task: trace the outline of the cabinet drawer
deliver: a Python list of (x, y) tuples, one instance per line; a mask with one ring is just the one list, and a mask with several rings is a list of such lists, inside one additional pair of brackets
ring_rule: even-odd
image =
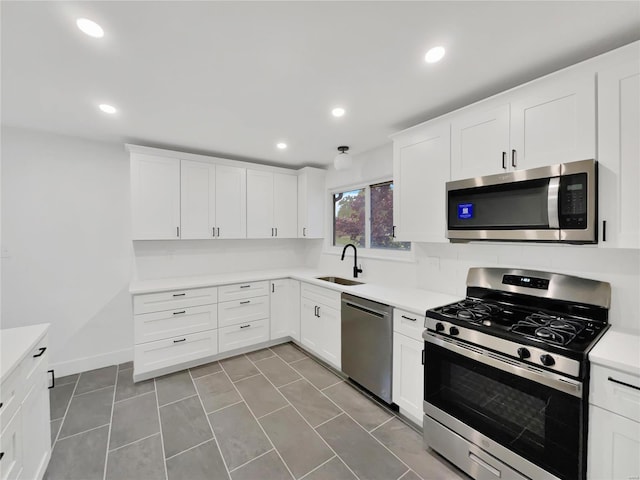
[(394, 309), (393, 320), (393, 329), (394, 331), (405, 335), (415, 340), (423, 341), (422, 334), (425, 328), (424, 325), (425, 316), (398, 309)]
[(21, 363), (12, 373), (11, 375), (4, 380), (0, 386), (0, 401), (2, 405), (0, 408), (0, 433), (3, 432), (18, 409), (22, 400), (22, 396), (26, 393), (22, 389), (24, 374)]
[(22, 464), (22, 430), (21, 411), (19, 408), (10, 419), (8, 419), (6, 427), (0, 436), (0, 449), (4, 454), (0, 463), (0, 480), (13, 480), (21, 477)]
[(261, 282), (250, 282), (223, 286), (219, 287), (219, 291), (218, 295), (219, 302), (223, 302), (249, 298), (259, 296), (269, 295), (269, 286), (267, 281), (263, 281)]
[(178, 290), (140, 295), (135, 295), (133, 299), (133, 304), (134, 314), (138, 314), (178, 309), (186, 307), (213, 304), (217, 303), (217, 287), (207, 287), (203, 288)]
[(211, 330), (177, 337), (170, 339), (151, 342), (135, 346), (134, 353), (134, 370), (135, 374), (139, 374), (148, 372), (194, 360), (214, 355), (218, 352), (218, 330)]
[(597, 365), (592, 365), (590, 385), (590, 403), (640, 423), (640, 378), (617, 370)]
[(136, 344), (171, 338), (180, 335), (184, 335), (217, 328), (217, 304), (192, 307), (188, 307), (171, 311), (156, 312), (138, 315), (134, 316), (135, 328), (134, 326), (135, 340)]
[(269, 340), (269, 319), (265, 319), (219, 328), (219, 351), (222, 352), (233, 350), (238, 348), (245, 347)]
[(45, 371), (48, 365), (48, 344), (47, 335), (45, 335), (27, 355), (23, 362), (23, 369), (22, 373), (25, 380), (26, 389), (28, 390), (38, 375)]
[(341, 309), (341, 292), (304, 283), (301, 283), (301, 296), (317, 303), (321, 303), (329, 307), (339, 310)]
[(263, 296), (261, 297), (252, 298), (221, 303), (218, 304), (218, 315), (219, 327), (224, 327), (240, 323), (244, 323), (256, 320), (267, 319), (269, 316), (269, 296)]

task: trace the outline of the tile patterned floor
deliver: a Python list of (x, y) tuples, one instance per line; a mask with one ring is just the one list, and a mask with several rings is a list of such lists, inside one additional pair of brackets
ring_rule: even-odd
[(440, 457), (423, 449), (421, 436), (390, 411), (382, 407), (291, 344), (277, 346), (134, 384), (131, 362), (58, 379), (51, 393), (51, 424), (53, 452), (45, 480), (127, 480), (131, 479), (190, 480), (208, 479), (259, 480), (299, 479), (312, 480), (371, 479), (376, 480), (459, 479), (467, 478)]

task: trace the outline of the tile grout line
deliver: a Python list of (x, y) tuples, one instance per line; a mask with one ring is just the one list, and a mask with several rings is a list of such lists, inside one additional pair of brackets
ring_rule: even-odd
[[(196, 377), (191, 377), (194, 383), (197, 380), (222, 373), (222, 370), (219, 371), (210, 373)], [(189, 373), (191, 376), (191, 369), (185, 369), (190, 372)]]
[(324, 421), (316, 426), (311, 428), (314, 428), (314, 430), (331, 421), (335, 419), (344, 413), (341, 409), (340, 412), (340, 413), (325, 421)]
[(305, 380), (302, 376), (301, 377), (293, 381), (282, 385), (278, 387), (275, 387), (279, 390), (292, 384), (296, 383), (300, 381)]
[(146, 392), (140, 394), (134, 395), (130, 397), (119, 400), (114, 402), (114, 405), (117, 404), (125, 402), (131, 400), (136, 399), (145, 395), (149, 395), (149, 394), (153, 393), (153, 389), (152, 391)]
[[(221, 458), (229, 479), (232, 478), (227, 464), (219, 444), (215, 432), (213, 428), (210, 420), (205, 408), (201, 397), (190, 370), (189, 369), (189, 374), (196, 390), (196, 395), (197, 395), (204, 414), (211, 431), (212, 436), (217, 448)], [(221, 363), (222, 372), (230, 379), (224, 370)], [(240, 403), (239, 401), (235, 404)], [(215, 373), (220, 373), (219, 371)]]
[(65, 440), (85, 433), (102, 428), (109, 425), (109, 423), (101, 425), (79, 432), (59, 438), (58, 440)]
[(62, 421), (59, 428), (51, 448), (51, 454), (53, 454), (54, 447), (56, 445), (62, 431), (64, 424), (65, 419), (66, 421), (67, 414), (74, 396), (80, 377), (81, 374), (79, 374), (74, 386), (71, 397), (70, 397), (66, 407), (65, 412), (62, 418)]
[(240, 379), (235, 381), (232, 381), (229, 376), (229, 378), (233, 384), (237, 383), (256, 377), (260, 375), (263, 375), (261, 371), (259, 370), (258, 369), (259, 373), (257, 374), (251, 375)]
[(186, 453), (214, 440), (214, 437), (212, 433), (212, 437), (208, 439), (179, 452), (170, 456), (166, 458), (167, 461), (185, 453)]
[(193, 394), (167, 403), (162, 405), (158, 404), (159, 406), (159, 408), (171, 405), (193, 397), (197, 395), (197, 391), (194, 384), (194, 389), (196, 392), (196, 393)]
[(393, 420), (393, 419), (397, 417), (394, 416), (391, 416), (391, 417), (383, 422), (379, 425), (368, 431), (368, 433), (372, 434), (374, 431), (386, 424)]
[(154, 390), (156, 401), (157, 413), (159, 426), (159, 430), (161, 442), (162, 454), (163, 462), (164, 466), (165, 480), (168, 480), (168, 471), (166, 463), (166, 457), (164, 445), (164, 440), (162, 430), (162, 425), (160, 413), (160, 409), (157, 392), (157, 383), (155, 378), (153, 378), (154, 386)]
[[(114, 382), (114, 385), (110, 385), (102, 387), (89, 391), (77, 394), (73, 396), (73, 398), (78, 397), (84, 396), (89, 394), (94, 393), (101, 390), (105, 390), (108, 388), (114, 388), (114, 390), (116, 385)], [(117, 382), (117, 377), (116, 380)]]
[(401, 480), (404, 477), (410, 472), (412, 471), (410, 467), (407, 471), (406, 471), (401, 475), (397, 478), (397, 480)]
[[(299, 411), (285, 396), (281, 394), (285, 400), (289, 405), (295, 411), (320, 439), (334, 455), (338, 457), (350, 472), (354, 475), (356, 479), (359, 479), (358, 475), (347, 465), (337, 453), (319, 433), (315, 429)], [(284, 460), (278, 452), (278, 454), (285, 465), (290, 472), (288, 465), (284, 461)], [(264, 429), (263, 430), (265, 434), (271, 443), (272, 443), (270, 438)], [(310, 383), (312, 383), (305, 377), (299, 372), (302, 377)], [(271, 385), (275, 387), (271, 381), (267, 377), (267, 381), (272, 384)], [(336, 405), (337, 408), (344, 413), (345, 413), (340, 407)], [(258, 422), (261, 428), (263, 426)], [(307, 472), (306, 475), (311, 472)]]
[(113, 392), (112, 399), (110, 416), (108, 432), (106, 447), (104, 467), (103, 468), (103, 480), (106, 480), (109, 453), (109, 449), (111, 433), (112, 428), (113, 416), (115, 408), (115, 399), (117, 387), (117, 383), (119, 371), (119, 365), (116, 365), (115, 382), (113, 386)]
[[(298, 375), (299, 378), (291, 382), (289, 382), (280, 386), (276, 386), (273, 382), (271, 382), (278, 392), (279, 392), (279, 388), (281, 388), (285, 386), (296, 382), (302, 380), (302, 377), (298, 371), (288, 365), (284, 360), (283, 362), (294, 374)], [(254, 365), (262, 375), (266, 378), (268, 378), (267, 374), (262, 371), (258, 365), (254, 362), (253, 363)], [(251, 361), (250, 358), (249, 361)]]
[(325, 387), (319, 390), (322, 392), (325, 390), (329, 390), (328, 389), (333, 387), (341, 383), (345, 383), (344, 379), (339, 381), (331, 385)]
[(285, 405), (283, 406), (278, 408), (270, 412), (264, 414), (258, 417), (256, 417), (258, 420), (263, 418), (267, 416), (289, 407), (289, 405)]
[[(296, 478), (291, 471), (289, 467), (284, 460), (276, 448), (271, 439), (268, 435), (259, 421), (247, 403), (247, 409), (256, 422), (263, 433), (276, 453), (291, 476), (292, 480)], [(236, 390), (239, 396), (244, 400), (244, 397), (236, 386), (231, 380), (223, 366), (223, 370)], [(253, 362), (247, 358), (253, 365), (255, 368), (255, 363)], [(287, 403), (288, 401), (281, 393), (280, 395), (284, 398)]]
[(217, 409), (207, 413), (205, 409), (205, 414), (208, 415), (219, 412), (223, 410), (244, 402), (244, 401), (242, 398), (241, 400)]
[(117, 447), (113, 449), (108, 449), (109, 453), (117, 451), (121, 449), (132, 445), (160, 434), (157, 432), (155, 433), (136, 440), (123, 445)]
[(338, 458), (336, 454), (329, 459), (319, 465), (298, 479), (298, 480), (302, 480), (310, 475), (314, 472), (333, 460), (333, 459)]
[(229, 471), (230, 474), (245, 466), (254, 461), (270, 453), (275, 451), (275, 449), (273, 448), (261, 454), (242, 464)]

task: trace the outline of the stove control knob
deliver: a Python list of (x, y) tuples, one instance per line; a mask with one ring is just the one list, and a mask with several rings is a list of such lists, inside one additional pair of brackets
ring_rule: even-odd
[(435, 328), (436, 332), (441, 332), (445, 330), (445, 326), (442, 323), (438, 322), (437, 324), (436, 322)]
[(523, 347), (521, 347), (517, 349), (517, 353), (520, 359), (526, 359), (530, 357), (530, 353), (528, 349)]
[(540, 362), (545, 366), (552, 366), (556, 363), (555, 362), (554, 358), (550, 355), (546, 354), (544, 354), (540, 356)]
[(450, 335), (454, 336), (459, 334), (459, 329), (457, 327), (453, 326), (449, 328), (449, 331)]

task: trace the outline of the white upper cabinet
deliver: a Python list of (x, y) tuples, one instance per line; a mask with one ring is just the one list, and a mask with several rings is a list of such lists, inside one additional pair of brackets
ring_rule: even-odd
[(451, 179), (457, 179), (472, 178), (507, 169), (509, 150), (509, 132), (510, 106), (506, 104), (495, 108), (474, 110), (455, 118), (451, 125)]
[(298, 238), (324, 238), (325, 182), (326, 171), (320, 169), (309, 167), (305, 167), (299, 171), (297, 182), (298, 194)]
[[(578, 74), (557, 74), (507, 93), (502, 97), (478, 104), (452, 116), (451, 162), (451, 178), (455, 180), (574, 161), (595, 158), (596, 117), (595, 110), (595, 77), (589, 72)], [(495, 106), (500, 98), (504, 100), (503, 104)]]
[(450, 126), (448, 122), (439, 122), (417, 127), (406, 133), (394, 138), (394, 158), (393, 162), (394, 176), (394, 207), (393, 211), (395, 231), (395, 235), (398, 240), (407, 241), (446, 242), (445, 203), (445, 183), (449, 180), (450, 170)]
[(247, 234), (247, 217), (246, 172), (245, 168), (223, 165), (216, 165), (215, 201), (216, 207), (215, 233), (217, 238), (226, 239), (233, 239), (246, 238)]
[(247, 238), (297, 238), (297, 177), (293, 175), (254, 170), (247, 170)]
[(180, 238), (180, 160), (172, 158), (142, 154), (132, 153), (130, 165), (131, 182), (132, 222), (132, 239), (137, 240), (160, 239), (175, 239)]
[(201, 162), (181, 160), (181, 239), (242, 238), (246, 237), (246, 169), (242, 168)]
[(599, 192), (599, 217), (601, 221), (599, 232), (599, 245), (603, 247), (640, 248), (640, 197), (638, 185), (640, 174), (640, 62), (640, 56), (636, 48), (635, 59), (620, 63), (598, 73), (598, 128)]
[(216, 180), (216, 168), (213, 164), (183, 160), (181, 160), (181, 209), (181, 239), (206, 239), (215, 237), (215, 222), (216, 200), (215, 192)]

